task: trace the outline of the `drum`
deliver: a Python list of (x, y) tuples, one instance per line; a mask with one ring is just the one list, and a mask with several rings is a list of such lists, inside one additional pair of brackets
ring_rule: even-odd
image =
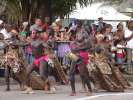
[(78, 61), (79, 59), (79, 57), (70, 51), (71, 52), (67, 52), (65, 56), (69, 59), (73, 61)]

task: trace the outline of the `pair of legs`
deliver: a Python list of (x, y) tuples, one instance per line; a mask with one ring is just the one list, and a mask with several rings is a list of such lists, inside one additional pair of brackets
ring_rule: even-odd
[(87, 85), (88, 89), (88, 92), (92, 92), (91, 86), (90, 83), (89, 75), (86, 69), (86, 65), (84, 64), (83, 63), (81, 59), (80, 64), (79, 62), (75, 61), (72, 62), (72, 66), (71, 66), (69, 75), (70, 77), (71, 88), (72, 90), (72, 95), (71, 93), (72, 96), (75, 95), (76, 92), (75, 87), (75, 75), (76, 67), (77, 63), (79, 63), (78, 65), (80, 72), (79, 70), (80, 76), (84, 84)]
[(41, 60), (39, 66), (37, 66), (34, 64), (30, 65), (27, 69), (27, 78), (26, 82), (28, 87), (32, 87), (31, 86), (30, 76), (33, 71), (35, 71), (39, 73), (42, 80), (44, 80), (44, 89), (45, 87), (45, 82), (48, 78), (49, 71), (48, 70), (48, 65), (47, 61)]
[(10, 89), (10, 77), (11, 77), (19, 83), (20, 87), (24, 84), (23, 83), (17, 76), (17, 74), (15, 74), (11, 68), (12, 67), (7, 66), (5, 69), (5, 79), (7, 87), (6, 90), (9, 91)]
[(55, 68), (51, 68), (50, 71), (50, 75), (52, 75), (57, 83), (62, 81), (60, 79), (60, 78), (58, 74), (59, 73), (57, 73)]

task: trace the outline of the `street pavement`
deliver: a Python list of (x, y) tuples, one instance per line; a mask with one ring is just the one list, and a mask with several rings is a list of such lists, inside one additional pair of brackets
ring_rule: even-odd
[(0, 100), (133, 100), (133, 89), (129, 89), (127, 90), (123, 93), (114, 93), (102, 91), (94, 92), (92, 96), (86, 96), (86, 94), (84, 93), (80, 93), (80, 91), (82, 88), (81, 83), (78, 81), (76, 85), (77, 93), (77, 95), (72, 97), (73, 96), (69, 96), (71, 90), (69, 85), (65, 85), (55, 86), (57, 90), (56, 94), (47, 94), (43, 92), (45, 91), (40, 91), (36, 90), (34, 94), (25, 94), (21, 91), (19, 89), (18, 85), (13, 84), (11, 85), (12, 87), (10, 92), (5, 91), (5, 85), (1, 85), (0, 88)]

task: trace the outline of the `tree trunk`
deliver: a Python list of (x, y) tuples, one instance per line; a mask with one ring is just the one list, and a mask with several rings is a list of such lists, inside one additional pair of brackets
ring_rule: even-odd
[(52, 4), (52, 0), (44, 0), (41, 5), (39, 12), (39, 17), (41, 17), (44, 21), (45, 17), (49, 17), (50, 19), (50, 23), (52, 20), (52, 10), (51, 6)]

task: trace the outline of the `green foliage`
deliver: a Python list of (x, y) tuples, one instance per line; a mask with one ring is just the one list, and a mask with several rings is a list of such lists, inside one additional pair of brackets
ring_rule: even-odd
[(76, 9), (76, 4), (79, 3), (81, 7), (83, 7), (96, 2), (105, 2), (103, 6), (106, 5), (119, 5), (121, 9), (122, 8), (125, 9), (123, 5), (121, 8), (120, 4), (126, 5), (127, 1), (129, 1), (132, 3), (128, 3), (131, 5), (131, 9), (133, 7), (133, 3), (132, 0), (0, 0), (0, 6), (1, 12), (2, 10), (1, 8), (5, 8), (5, 12), (4, 12), (8, 17), (8, 19), (13, 21), (14, 22), (19, 22), (23, 20), (23, 18), (27, 18), (30, 22), (31, 20), (31, 19), (39, 16), (43, 17), (51, 14), (52, 12), (52, 16), (63, 16), (67, 15), (71, 12)]
[(81, 7), (86, 6), (89, 4), (91, 4), (92, 0), (53, 0), (52, 7), (52, 11), (53, 11), (55, 15), (63, 15), (61, 16), (68, 14), (74, 10), (75, 8), (76, 10), (76, 6), (77, 2), (79, 3)]
[[(12, 21), (18, 22), (23, 20), (23, 18), (28, 18), (30, 20), (32, 18), (39, 16), (39, 11), (44, 10), (43, 8), (42, 10), (43, 6), (45, 6), (49, 5), (51, 8), (52, 14), (53, 16), (58, 15), (62, 16), (66, 15), (71, 12), (75, 9), (76, 9), (76, 5), (78, 1), (79, 3), (82, 7), (85, 6), (86, 6), (92, 2), (92, 0), (52, 0), (50, 4), (46, 4), (49, 3), (46, 1), (50, 1), (50, 0), (0, 0), (1, 3), (2, 1), (6, 2), (6, 9), (5, 7), (6, 15), (7, 15), (9, 20), (14, 20)], [(44, 9), (47, 10), (49, 9)], [(46, 13), (45, 11), (44, 13)]]

